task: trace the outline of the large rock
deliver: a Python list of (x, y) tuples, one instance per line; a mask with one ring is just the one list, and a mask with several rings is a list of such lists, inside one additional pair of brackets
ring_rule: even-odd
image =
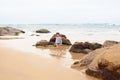
[[(64, 36), (66, 35), (60, 34), (62, 38), (62, 44), (67, 45), (71, 45), (71, 43), (69, 39), (66, 38), (68, 37)], [(49, 43), (52, 45), (54, 45), (56, 37), (56, 34), (54, 34), (50, 39)]]
[(35, 31), (37, 32), (35, 33), (50, 33), (50, 31), (46, 29), (40, 29)]
[(104, 42), (103, 47), (109, 47), (119, 43), (120, 42), (108, 40)]
[(15, 28), (9, 27), (0, 27), (0, 36), (11, 36), (9, 35), (14, 36), (20, 35), (18, 34), (20, 33), (26, 33), (23, 31)]
[(82, 66), (88, 66), (87, 71), (86, 69), (86, 73), (90, 75), (95, 77), (102, 78), (104, 80), (120, 80), (120, 44), (116, 44), (116, 45), (109, 47), (107, 47), (95, 50), (96, 51), (91, 52), (83, 58), (78, 62), (75, 62), (77, 63), (73, 65), (79, 65), (79, 67)]
[(102, 45), (98, 43), (94, 43), (84, 42), (86, 43), (80, 42), (75, 42), (72, 46), (69, 51), (71, 52), (78, 53), (88, 53), (94, 50), (102, 47)]

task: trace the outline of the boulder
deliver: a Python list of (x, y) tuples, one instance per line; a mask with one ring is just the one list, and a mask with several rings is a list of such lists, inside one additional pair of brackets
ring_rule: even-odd
[[(62, 44), (67, 45), (71, 45), (71, 43), (69, 39), (66, 38), (68, 37), (64, 36), (66, 35), (60, 34), (62, 38)], [(49, 44), (54, 45), (56, 37), (56, 34), (54, 34), (50, 39)]]
[(103, 47), (109, 47), (119, 43), (120, 42), (114, 41), (112, 41), (108, 40), (104, 42)]
[(0, 36), (18, 36), (20, 32), (21, 33), (26, 33), (24, 31), (11, 27), (0, 27)]
[(40, 29), (35, 31), (37, 32), (35, 33), (50, 33), (50, 31), (46, 29)]
[(36, 46), (44, 46), (44, 47), (49, 45), (49, 42), (46, 40), (42, 40), (38, 42), (37, 41)]
[(102, 47), (102, 45), (98, 43), (94, 43), (84, 42), (86, 43), (80, 42), (75, 42), (72, 46), (69, 51), (71, 52), (78, 53), (88, 53), (94, 50)]
[(120, 54), (120, 43), (113, 46), (109, 47), (107, 47), (99, 49), (96, 50), (91, 52), (83, 58), (78, 62), (75, 62), (77, 63), (73, 65), (79, 65), (79, 67), (82, 66), (88, 66), (87, 70), (86, 71), (87, 74), (98, 78), (102, 78), (104, 80), (120, 80), (120, 58), (119, 60)]

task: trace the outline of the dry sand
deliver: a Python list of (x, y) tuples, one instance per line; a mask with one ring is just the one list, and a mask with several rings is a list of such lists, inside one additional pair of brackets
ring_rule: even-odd
[(42, 57), (42, 56), (31, 53), (27, 53), (17, 50), (7, 47), (6, 47), (2, 44), (0, 42), (0, 80), (89, 80), (91, 79), (87, 79), (87, 77), (82, 73), (78, 71), (70, 69), (71, 68), (67, 68), (60, 65), (60, 64), (53, 60), (48, 58)]

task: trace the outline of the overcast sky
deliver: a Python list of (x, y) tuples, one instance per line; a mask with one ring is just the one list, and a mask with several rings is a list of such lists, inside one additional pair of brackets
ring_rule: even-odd
[(22, 24), (20, 23), (27, 24), (44, 23), (48, 24), (52, 24), (63, 23), (61, 24), (68, 23), (104, 23), (113, 23), (120, 24), (120, 0), (0, 0), (0, 23), (3, 24), (11, 23), (16, 24)]

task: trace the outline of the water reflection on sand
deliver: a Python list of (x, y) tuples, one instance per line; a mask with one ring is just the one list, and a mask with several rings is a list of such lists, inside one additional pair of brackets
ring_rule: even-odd
[(65, 58), (66, 53), (69, 47), (70, 46), (60, 46), (57, 48), (56, 46), (54, 49), (50, 49), (50, 55), (59, 59), (60, 58)]

